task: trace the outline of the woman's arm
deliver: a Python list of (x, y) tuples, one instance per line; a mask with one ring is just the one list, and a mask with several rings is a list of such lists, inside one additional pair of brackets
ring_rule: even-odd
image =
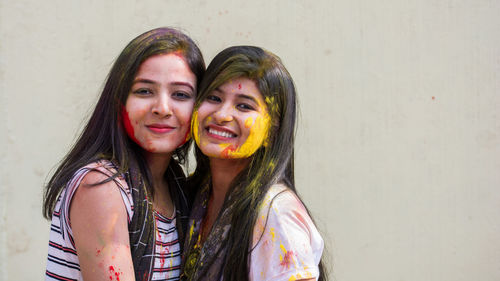
[(70, 220), (73, 236), (82, 274), (85, 280), (118, 280), (122, 281), (135, 280), (133, 265), (130, 249), (128, 228), (127, 213), (117, 184), (113, 181), (95, 186), (88, 186), (105, 180), (108, 176), (96, 171), (90, 171), (83, 179), (72, 200), (70, 207)]

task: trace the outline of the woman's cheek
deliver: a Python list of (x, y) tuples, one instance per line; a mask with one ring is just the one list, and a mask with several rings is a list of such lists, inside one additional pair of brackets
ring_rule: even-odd
[(244, 126), (250, 130), (250, 132), (247, 138), (243, 144), (239, 148), (226, 147), (223, 152), (222, 157), (227, 158), (247, 158), (254, 154), (261, 146), (267, 144), (267, 139), (270, 122), (270, 118), (268, 114), (264, 114), (256, 117), (255, 119), (250, 117), (245, 120)]
[(196, 109), (193, 113), (191, 121), (191, 129), (192, 135), (198, 147), (200, 147), (200, 141), (198, 116), (198, 112)]
[(134, 129), (128, 113), (125, 107), (123, 105), (122, 107), (122, 113), (121, 111), (122, 116), (122, 120), (124, 128), (128, 136), (136, 143), (142, 147), (142, 145), (135, 135), (135, 131)]
[(178, 146), (179, 147), (180, 147), (186, 143), (191, 137), (191, 122), (192, 124), (191, 117), (187, 123), (183, 125), (185, 127), (186, 133), (185, 133), (183, 138)]

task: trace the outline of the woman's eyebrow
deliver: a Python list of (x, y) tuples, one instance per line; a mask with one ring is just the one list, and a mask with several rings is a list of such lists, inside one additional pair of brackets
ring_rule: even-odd
[(137, 80), (136, 78), (133, 82), (133, 84), (139, 83), (154, 84), (158, 84), (154, 81), (149, 79), (139, 78)]
[(190, 88), (193, 92), (194, 90), (194, 89), (193, 85), (189, 84), (191, 83), (179, 81), (177, 81), (170, 83), (170, 84), (178, 86), (184, 86)]
[(257, 104), (258, 104), (257, 100), (253, 97), (248, 95), (242, 94), (238, 94), (239, 99), (240, 98), (247, 99)]
[[(154, 85), (158, 84), (156, 81), (148, 79), (142, 78), (138, 78), (133, 81), (133, 84), (140, 83), (150, 84)], [(180, 86), (184, 86), (190, 88), (193, 92), (194, 90), (194, 86), (187, 82), (177, 81), (175, 81), (170, 83), (171, 85)]]

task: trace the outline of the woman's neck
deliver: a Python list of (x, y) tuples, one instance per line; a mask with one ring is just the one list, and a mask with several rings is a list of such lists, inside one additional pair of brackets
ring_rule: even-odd
[(210, 158), (210, 169), (212, 185), (212, 189), (208, 203), (207, 211), (203, 220), (203, 225), (201, 231), (201, 240), (203, 244), (220, 212), (231, 183), (240, 172), (250, 163), (250, 159), (222, 159)]
[(169, 164), (171, 158), (171, 154), (164, 154), (146, 153), (145, 158), (151, 173), (153, 187), (156, 193), (158, 188), (161, 188), (161, 186), (164, 181), (164, 175)]
[(152, 186), (154, 191), (153, 204), (153, 208), (158, 212), (166, 216), (170, 217), (172, 214), (174, 209), (172, 199), (171, 200), (168, 184), (164, 175), (169, 165), (171, 158), (171, 154), (161, 154), (147, 153), (145, 156), (147, 163), (151, 173), (152, 181)]
[(226, 195), (229, 190), (231, 182), (235, 179), (238, 174), (250, 163), (250, 159), (247, 158), (243, 159), (222, 159), (210, 158), (210, 168), (212, 184), (212, 196), (214, 201), (217, 202), (223, 203)]

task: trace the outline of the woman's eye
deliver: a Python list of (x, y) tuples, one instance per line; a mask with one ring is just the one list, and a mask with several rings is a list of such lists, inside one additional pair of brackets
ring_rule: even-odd
[(176, 92), (172, 94), (173, 98), (180, 100), (186, 100), (191, 98), (191, 95), (189, 93), (183, 92)]
[(238, 104), (236, 107), (240, 109), (245, 111), (254, 110), (254, 106), (253, 108), (251, 105), (244, 103), (240, 103), (242, 104)]
[(138, 89), (133, 91), (134, 94), (143, 95), (151, 95), (153, 92), (149, 89), (143, 88)]
[(217, 102), (215, 103), (221, 102), (221, 100), (218, 96), (212, 95), (208, 95), (206, 98), (207, 101), (212, 102)]

